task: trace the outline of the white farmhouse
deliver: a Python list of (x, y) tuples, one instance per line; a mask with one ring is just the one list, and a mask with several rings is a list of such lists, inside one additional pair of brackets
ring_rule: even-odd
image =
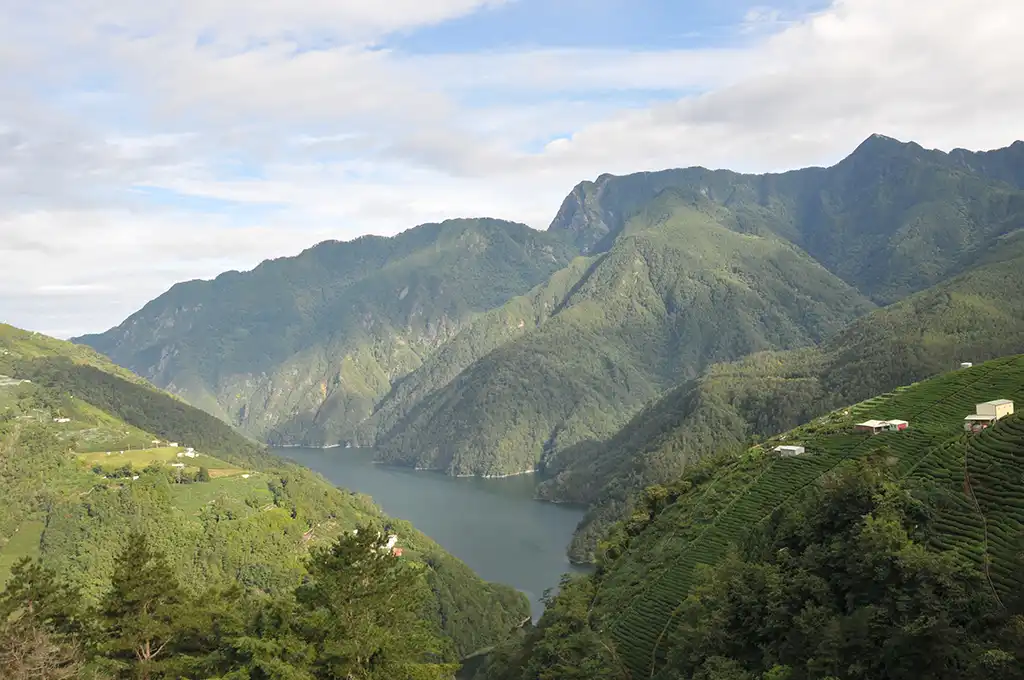
[(1014, 403), (1006, 398), (976, 404), (976, 412), (964, 417), (964, 430), (970, 432), (978, 432), (987, 428), (994, 424), (1000, 419), (1014, 413)]

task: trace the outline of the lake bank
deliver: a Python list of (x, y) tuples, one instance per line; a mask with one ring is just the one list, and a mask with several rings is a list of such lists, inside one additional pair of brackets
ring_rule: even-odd
[(318, 472), (335, 484), (353, 491), (370, 495), (389, 515), (409, 521), (487, 580), (511, 585), (529, 596), (534, 621), (538, 619), (543, 609), (541, 598), (545, 590), (557, 587), (562, 573), (586, 573), (589, 568), (571, 564), (566, 555), (566, 547), (584, 511), (581, 507), (550, 503), (535, 499), (535, 480), (530, 473), (500, 478), (453, 477), (437, 472), (374, 464), (372, 448), (274, 448), (276, 453)]

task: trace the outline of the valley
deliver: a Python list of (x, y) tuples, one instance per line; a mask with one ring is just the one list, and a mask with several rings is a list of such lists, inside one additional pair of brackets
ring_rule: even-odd
[(111, 1), (0, 2), (0, 680), (1024, 680), (1024, 88), (1024, 0), (638, 0), (315, 0)]
[[(914, 608), (950, 623), (944, 630), (982, 645), (964, 652), (966, 678), (1014, 654), (1019, 578), (1019, 415), (979, 433), (964, 434), (962, 415), (986, 399), (1024, 400), (1024, 175), (1021, 143), (987, 153), (934, 151), (874, 134), (836, 165), (760, 176), (694, 167), (598, 179), (573, 188), (546, 232), (492, 218), (456, 219), (417, 226), (395, 236), (333, 241), (212, 280), (181, 282), (109, 331), (64, 342), (5, 327), (0, 367), (5, 505), (0, 516), (0, 574), (20, 583), (22, 557), (37, 558), (95, 608), (118, 573), (119, 526), (132, 526), (162, 551), (188, 597), (235, 584), (263, 622), (267, 596), (301, 619), (309, 579), (328, 589), (335, 568), (363, 568), (359, 550), (381, 551), (380, 574), (407, 574), (409, 626), (427, 626), (446, 651), (419, 656), (431, 673), (447, 674), (455, 660), (475, 655), (468, 673), (479, 680), (826, 677), (784, 669), (818, 662), (792, 640), (786, 663), (749, 658), (713, 632), (734, 625), (743, 641), (759, 634), (718, 616), (758, 617), (759, 592), (789, 611), (780, 575), (739, 603), (729, 599), (763, 574), (826, 574), (854, 564), (821, 556), (833, 528), (844, 538), (844, 555), (866, 540), (865, 559), (910, 566)], [(851, 572), (832, 588), (819, 614), (841, 628), (895, 593), (870, 588)], [(988, 623), (976, 632), (945, 600), (933, 602), (933, 585), (963, 594)], [(858, 421), (905, 418), (909, 429), (872, 435), (858, 431)], [(833, 605), (846, 597), (873, 603), (851, 614)], [(314, 644), (307, 631), (276, 631), (297, 645)], [(866, 627), (880, 639), (893, 635), (884, 616)], [(836, 678), (846, 651), (822, 652)], [(814, 581), (799, 598), (824, 597), (825, 585)], [(798, 455), (780, 456), (776, 447), (790, 443)], [(808, 623), (807, 641), (825, 630)]]
[(511, 585), (529, 597), (534, 621), (539, 619), (543, 611), (542, 596), (545, 590), (557, 587), (563, 572), (585, 573), (590, 570), (571, 565), (566, 558), (564, 549), (583, 514), (582, 508), (540, 502), (535, 499), (535, 482), (527, 476), (499, 479), (455, 478), (434, 472), (374, 464), (373, 450), (349, 449), (342, 452), (332, 450), (288, 448), (274, 450), (277, 454), (317, 472), (339, 486), (370, 496), (390, 516), (409, 521), (488, 581)]

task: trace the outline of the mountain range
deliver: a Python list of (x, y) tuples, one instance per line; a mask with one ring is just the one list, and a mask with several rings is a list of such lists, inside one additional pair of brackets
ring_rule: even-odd
[(758, 176), (695, 167), (596, 179), (573, 188), (546, 232), (492, 219), (458, 220), (420, 226), (390, 238), (364, 237), (348, 243), (324, 242), (295, 257), (267, 261), (252, 271), (179, 284), (107, 332), (75, 339), (268, 444), (375, 446), (380, 460), (455, 474), (499, 476), (537, 470), (543, 475), (540, 497), (591, 505), (571, 552), (575, 560), (590, 560), (608, 523), (628, 512), (635, 494), (645, 486), (672, 478), (703, 455), (790, 427), (833, 407), (933, 374), (960, 360), (980, 360), (1020, 350), (1021, 312), (1013, 292), (1019, 281), (1024, 202), (1024, 142), (990, 152), (930, 150), (874, 134), (834, 166)]

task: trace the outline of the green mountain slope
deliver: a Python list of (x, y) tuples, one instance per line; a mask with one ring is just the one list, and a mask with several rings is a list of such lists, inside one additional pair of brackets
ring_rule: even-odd
[(752, 436), (765, 436), (792, 428), (832, 409), (946, 371), (964, 361), (975, 362), (1024, 351), (1024, 304), (1017, 292), (1024, 284), (1024, 231), (999, 240), (978, 266), (965, 274), (859, 319), (815, 348), (755, 354), (735, 362), (711, 366), (700, 378), (679, 385), (633, 418), (627, 426), (605, 441), (583, 442), (562, 456), (565, 465), (540, 487), (541, 497), (592, 504), (568, 551), (575, 560), (589, 560), (608, 527), (629, 513), (636, 493), (647, 486), (669, 482), (704, 455), (723, 450), (742, 450)]
[(617, 177), (609, 175), (578, 185), (565, 200), (549, 231), (564, 234), (587, 253), (608, 250), (633, 215), (667, 188), (692, 196), (701, 195), (728, 208), (746, 231), (774, 233), (800, 246), (829, 270), (877, 302), (886, 304), (965, 270), (991, 239), (1020, 226), (1024, 210), (1022, 144), (991, 152), (976, 153), (960, 150), (947, 154), (874, 134), (845, 159), (831, 168), (809, 168), (780, 174), (748, 175), (695, 167)]
[(365, 236), (348, 243), (324, 242), (294, 257), (265, 262), (249, 273), (228, 272), (211, 281), (194, 281), (177, 285), (109, 332), (76, 339), (250, 434), (273, 444), (333, 444), (352, 438), (354, 425), (365, 419), (381, 396), (478, 314), (532, 288), (568, 262), (574, 251), (561, 240), (518, 224), (479, 218), (424, 225), (390, 238)]
[[(759, 300), (762, 278), (804, 293), (797, 274), (722, 253), (753, 241), (715, 236), (721, 229), (774, 243), (788, 242), (869, 299), (886, 304), (976, 267), (1000, 237), (1019, 229), (1024, 218), (1022, 143), (990, 152), (955, 151), (947, 154), (874, 134), (836, 166), (757, 176), (693, 168), (601, 178), (575, 187), (545, 234), (494, 220), (459, 220), (416, 228), (389, 240), (369, 236), (347, 244), (325, 243), (298, 256), (265, 263), (252, 272), (176, 286), (114, 330), (78, 339), (254, 436), (271, 443), (384, 445), (386, 459), (455, 470), (506, 473), (523, 470), (538, 456), (538, 442), (562, 449), (569, 442), (607, 435), (646, 402), (703, 368), (707, 361), (729, 359), (747, 352), (805, 344), (851, 318), (850, 300), (832, 300), (836, 282), (829, 283), (807, 310), (770, 282)], [(586, 359), (546, 354), (550, 340), (565, 346), (592, 343), (594, 356), (618, 367), (604, 372)], [(522, 396), (537, 397), (552, 417), (510, 422)], [(630, 291), (637, 308), (623, 311), (619, 292), (601, 286), (639, 285), (646, 273), (655, 272), (649, 291)], [(461, 431), (452, 447), (437, 450), (445, 420)], [(509, 382), (499, 366), (524, 358), (525, 373)], [(732, 307), (715, 326), (701, 327), (710, 307)], [(451, 417), (457, 400), (477, 401), (476, 411)], [(692, 305), (688, 329), (679, 328), (682, 305)], [(692, 240), (701, 257), (676, 257)], [(600, 298), (589, 311), (580, 302), (587, 293)], [(666, 247), (669, 257), (643, 251)], [(660, 229), (656, 241), (641, 235)], [(701, 233), (702, 220), (717, 227)]]
[[(687, 613), (700, 599), (687, 599), (738, 546), (745, 552), (819, 486), (861, 461), (872, 460), (913, 494), (911, 523), (928, 529), (917, 536), (930, 551), (947, 551), (947, 558), (978, 575), (976, 588), (1000, 607), (1018, 606), (1024, 573), (1019, 566), (1024, 536), (1024, 482), (1024, 416), (1009, 416), (982, 434), (965, 433), (962, 420), (981, 402), (1001, 398), (1024, 401), (1024, 354), (959, 370), (839, 409), (736, 455), (721, 454), (690, 470), (669, 486), (648, 489), (643, 506), (610, 534), (596, 572), (568, 590), (577, 623), (590, 637), (593, 650), (608, 649), (621, 670), (602, 677), (675, 677), (665, 661), (678, 669), (681, 658), (674, 655), (688, 642), (694, 622)], [(555, 618), (570, 605), (557, 603), (522, 653), (542, 665), (556, 657), (567, 631)], [(909, 429), (873, 435), (854, 431), (854, 424), (871, 418), (908, 420)], [(781, 443), (803, 445), (807, 452), (797, 457), (781, 457), (772, 450)], [(836, 565), (852, 562), (854, 555), (836, 553)], [(878, 570), (867, 575), (872, 583), (900, 583), (880, 579)], [(768, 647), (767, 640), (760, 653), (783, 654), (782, 648)], [(829, 517), (816, 516), (806, 522), (828, 525)], [(916, 586), (906, 584), (903, 597), (910, 598)], [(756, 646), (750, 639), (735, 641), (746, 648)], [(785, 618), (787, 630), (800, 618)], [(771, 616), (750, 614), (766, 624)], [(748, 595), (733, 591), (734, 603)], [(824, 544), (818, 554), (829, 554)]]
[(169, 556), (183, 587), (194, 592), (219, 585), (237, 584), (252, 592), (287, 592), (301, 581), (306, 553), (362, 523), (384, 527), (397, 534), (406, 559), (429, 565), (428, 580), (435, 596), (432, 617), (463, 654), (499, 641), (528, 615), (527, 599), (510, 588), (482, 582), (471, 570), (407, 522), (387, 518), (368, 497), (339, 490), (308, 470), (278, 459), (219, 420), (114, 367), (90, 349), (0, 325), (0, 513), (0, 581), (19, 557), (38, 557), (63, 580), (95, 600), (109, 581), (114, 559), (128, 533), (140, 529)]
[[(382, 460), (445, 470), (451, 474), (501, 475), (531, 470), (540, 462), (551, 466), (558, 452), (579, 441), (611, 434), (625, 419), (676, 381), (696, 375), (706, 364), (773, 347), (794, 347), (824, 338), (873, 306), (798, 249), (771, 234), (743, 233), (732, 212), (700, 196), (695, 199), (668, 190), (630, 221), (611, 249), (590, 261), (580, 261), (555, 284), (507, 304), (501, 311), (484, 317), (449, 344), (458, 347), (479, 347), (488, 352), (440, 389), (422, 399), (377, 440)], [(514, 325), (517, 331), (503, 331), (511, 340), (496, 346), (478, 340)]]
[(492, 351), (530, 333), (554, 314), (595, 263), (595, 258), (577, 257), (568, 266), (552, 275), (549, 280), (524, 295), (515, 297), (499, 307), (482, 314), (425, 360), (422, 366), (398, 382), (387, 396), (381, 400), (372, 416), (360, 426), (358, 440), (363, 443), (371, 444), (394, 428), (401, 426), (421, 401), (456, 378), (462, 371)]

